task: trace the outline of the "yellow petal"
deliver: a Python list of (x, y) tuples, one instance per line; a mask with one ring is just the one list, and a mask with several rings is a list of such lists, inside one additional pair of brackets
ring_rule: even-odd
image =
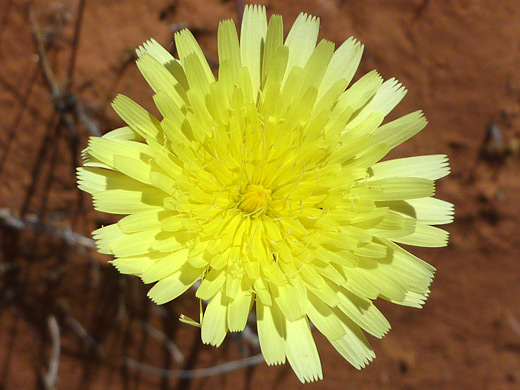
[(404, 244), (416, 246), (429, 247), (442, 247), (448, 245), (449, 234), (447, 231), (431, 226), (418, 222), (417, 221), (415, 232), (407, 236), (395, 238), (394, 237), (393, 241)]
[(116, 240), (128, 236), (123, 233), (117, 224), (112, 224), (98, 229), (92, 232), (93, 237), (96, 241), (96, 245), (100, 253), (107, 254), (111, 254), (110, 245)]
[(203, 98), (209, 91), (209, 84), (215, 80), (209, 80), (205, 77), (204, 72), (204, 68), (203, 64), (200, 59), (195, 53), (191, 53), (185, 57), (184, 61), (185, 65), (185, 69), (188, 82), (190, 89), (187, 94), (190, 99), (190, 102), (193, 106), (194, 102), (193, 95), (194, 90), (197, 94), (197, 98)]
[(338, 309), (334, 309), (335, 314), (339, 317), (345, 331), (345, 335), (341, 338), (336, 340), (331, 340), (332, 344), (341, 355), (355, 367), (359, 369), (364, 367), (376, 356), (369, 344), (361, 329)]
[[(168, 118), (176, 127), (180, 128), (185, 117), (183, 110), (184, 104), (178, 105), (172, 97), (172, 95), (160, 89), (153, 97), (155, 103), (161, 114), (164, 118)], [(165, 126), (163, 126), (164, 122), (161, 122), (161, 128), (166, 132)], [(170, 139), (171, 141), (175, 141), (175, 139)]]
[(246, 5), (243, 15), (240, 38), (240, 49), (242, 65), (248, 68), (251, 79), (252, 91), (258, 91), (261, 83), (261, 55), (263, 46), (265, 42), (267, 27), (266, 11), (265, 7), (256, 5)]
[(349, 124), (349, 127), (354, 127), (374, 112), (379, 112), (384, 116), (388, 115), (399, 102), (403, 99), (406, 94), (406, 89), (396, 80), (392, 78), (383, 83), (369, 102), (361, 110)]
[(386, 319), (370, 300), (361, 298), (350, 292), (345, 290), (340, 290), (338, 293), (340, 300), (338, 307), (342, 311), (359, 326), (366, 331), (376, 337), (381, 338), (389, 331), (391, 327), (389, 323)]
[(342, 94), (333, 110), (333, 115), (341, 115), (348, 106), (354, 111), (357, 111), (367, 103), (375, 94), (381, 85), (382, 83), (382, 77), (374, 70), (363, 76), (346, 91)]
[(150, 55), (162, 64), (166, 64), (170, 62), (175, 60), (173, 56), (161, 45), (153, 38), (143, 43), (136, 51), (139, 58), (143, 57), (146, 53)]
[(217, 346), (220, 346), (226, 335), (228, 330), (226, 318), (228, 307), (222, 298), (221, 292), (218, 292), (210, 301), (205, 311), (201, 325), (202, 330), (201, 333), (202, 341), (206, 344)]
[(208, 83), (215, 81), (214, 76), (200, 47), (190, 31), (186, 29), (184, 29), (174, 34), (175, 42), (178, 54), (185, 71), (188, 69), (185, 62), (186, 58), (192, 54), (194, 54), (198, 60), (197, 62), (200, 64), (203, 70), (204, 81)]
[[(193, 274), (191, 266), (187, 266), (186, 262), (188, 254), (188, 250), (185, 249), (174, 252), (163, 258), (155, 262), (153, 266), (147, 269), (141, 276), (142, 281), (146, 284), (155, 282), (165, 278), (179, 271), (182, 267), (186, 265), (186, 272)], [(200, 276), (201, 271), (198, 271), (198, 275)]]
[(294, 66), (303, 68), (312, 54), (315, 48), (319, 31), (319, 18), (302, 13), (297, 18), (292, 27), (286, 39), (285, 44), (289, 49), (289, 58), (287, 68), (286, 76), (290, 73)]
[(334, 51), (334, 43), (326, 40), (321, 40), (304, 66), (304, 71), (307, 76), (304, 83), (305, 87), (312, 86), (318, 89), (321, 83), (333, 55)]
[(234, 332), (238, 332), (243, 331), (247, 323), (247, 320), (251, 309), (252, 301), (252, 295), (249, 291), (245, 291), (241, 289), (238, 293), (232, 300), (228, 307), (227, 318), (228, 323), (229, 331)]
[(115, 266), (118, 271), (123, 274), (140, 275), (156, 263), (148, 256), (142, 256), (140, 257), (129, 257), (116, 259), (110, 262)]
[(418, 133), (427, 125), (427, 121), (421, 111), (416, 111), (383, 125), (374, 132), (373, 137), (379, 141), (387, 144), (390, 148), (394, 148), (395, 146), (399, 145)]
[(268, 365), (276, 365), (285, 363), (286, 356), (285, 351), (285, 344), (284, 340), (286, 332), (285, 320), (279, 310), (275, 305), (271, 306), (267, 306), (257, 300), (256, 304), (258, 333), (261, 350)]
[(226, 272), (222, 270), (211, 269), (204, 277), (201, 284), (197, 290), (196, 295), (199, 299), (207, 300), (212, 299), (222, 287), (226, 280)]
[(142, 137), (128, 126), (126, 126), (108, 132), (101, 137), (105, 139), (125, 141), (136, 141), (141, 142), (145, 139)]
[(139, 58), (147, 54), (151, 55), (155, 60), (159, 61), (173, 76), (177, 80), (184, 90), (188, 89), (186, 78), (181, 63), (172, 56), (169, 52), (153, 39), (148, 40), (140, 47), (136, 51)]
[(130, 141), (118, 140), (114, 140), (102, 137), (91, 137), (86, 152), (89, 156), (93, 157), (114, 169), (114, 156), (117, 155), (125, 156), (130, 158), (147, 160), (152, 157), (152, 153), (146, 144)]
[[(278, 50), (283, 44), (283, 18), (279, 15), (272, 15), (267, 28), (264, 49), (262, 60), (262, 87), (267, 79), (267, 75), (275, 65), (276, 61), (276, 54)], [(282, 76), (280, 75), (280, 81)]]
[(368, 181), (394, 177), (414, 177), (423, 178), (431, 180), (436, 180), (448, 175), (450, 172), (447, 155), (429, 155), (427, 156), (420, 156), (403, 158), (380, 162), (372, 166), (369, 170), (371, 176)]
[(271, 295), (285, 317), (291, 320), (296, 320), (304, 315), (301, 304), (303, 300), (301, 296), (299, 296), (297, 291), (295, 287), (289, 284), (282, 286), (276, 286), (271, 284), (270, 287)]
[(286, 326), (285, 345), (287, 358), (291, 366), (302, 383), (315, 381), (323, 378), (320, 359), (313, 339), (307, 317), (303, 317), (294, 321), (286, 320)]
[(433, 195), (435, 191), (434, 182), (431, 180), (420, 178), (390, 178), (386, 179), (374, 180), (367, 183), (372, 191), (366, 198), (377, 201), (405, 200), (410, 199), (428, 197)]
[(161, 227), (161, 220), (167, 217), (173, 213), (165, 211), (161, 208), (157, 208), (126, 216), (119, 221), (118, 225), (122, 232), (128, 234), (148, 230), (156, 229)]
[[(113, 189), (100, 192), (96, 192), (93, 196), (93, 201), (95, 209), (102, 212), (117, 214), (128, 214), (162, 207), (167, 196), (163, 191), (143, 185), (141, 188), (136, 186), (130, 190), (122, 189)], [(128, 187), (131, 182), (127, 182), (125, 186)], [(127, 180), (132, 180), (127, 178)]]
[(219, 62), (229, 61), (231, 73), (236, 74), (241, 66), (240, 50), (238, 37), (234, 22), (231, 20), (224, 20), (219, 23), (218, 30), (218, 48)]
[(159, 305), (166, 303), (176, 298), (182, 294), (195, 283), (195, 281), (199, 279), (201, 274), (201, 271), (188, 265), (186, 265), (177, 272), (172, 275), (160, 280), (152, 287), (148, 293), (148, 297), (154, 302)]
[(313, 294), (309, 294), (309, 304), (307, 307), (307, 314), (309, 318), (319, 331), (323, 334), (330, 340), (335, 340), (344, 336), (345, 332), (340, 322), (333, 312), (329, 303), (320, 299)]
[(173, 100), (175, 104), (181, 107), (185, 104), (185, 95), (183, 89), (169, 71), (157, 60), (148, 54), (145, 54), (137, 60), (136, 64), (148, 83), (155, 92), (163, 91), (165, 93)]
[(387, 207), (399, 213), (413, 218), (422, 223), (432, 225), (439, 225), (453, 222), (454, 208), (451, 203), (438, 199), (430, 197), (426, 197), (427, 198), (412, 199), (405, 201), (381, 202), (380, 205)]
[(131, 178), (143, 183), (147, 184), (151, 184), (151, 180), (152, 167), (148, 162), (141, 159), (137, 159), (119, 155), (115, 155), (113, 160), (114, 168), (120, 172)]
[(114, 240), (109, 246), (111, 253), (119, 257), (136, 256), (144, 254), (151, 251), (152, 244), (160, 231), (159, 229), (154, 229), (132, 234), (125, 235)]
[(318, 99), (322, 97), (329, 89), (341, 79), (345, 79), (345, 86), (349, 84), (353, 77), (359, 65), (363, 51), (363, 45), (361, 44), (351, 37), (342, 44), (334, 53), (321, 84), (318, 95)]

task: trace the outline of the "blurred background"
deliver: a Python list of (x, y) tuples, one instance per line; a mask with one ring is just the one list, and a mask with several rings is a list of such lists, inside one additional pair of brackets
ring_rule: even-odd
[[(87, 139), (123, 125), (110, 108), (110, 100), (122, 92), (153, 112), (152, 92), (136, 69), (134, 49), (151, 36), (173, 52), (172, 33), (187, 26), (194, 34), (213, 67), (217, 68), (216, 35), (219, 19), (232, 18), (238, 23), (236, 0), (33, 0), (0, 0), (0, 389), (258, 389), (304, 389), (288, 366), (267, 367), (260, 357), (252, 325), (247, 334), (228, 337), (220, 349), (202, 345), (199, 330), (178, 322), (181, 313), (198, 319), (198, 304), (192, 291), (170, 304), (157, 307), (146, 298), (147, 289), (138, 278), (121, 276), (108, 263), (110, 258), (96, 253), (89, 232), (115, 219), (93, 211), (90, 196), (77, 191), (74, 173)], [(357, 371), (341, 358), (323, 336), (315, 334), (324, 370), (324, 382), (305, 385), (305, 389), (520, 389), (520, 306), (517, 293), (520, 282), (519, 188), (520, 90), (520, 1), (491, 2), (482, 0), (264, 0), (268, 14), (283, 14), (286, 32), (301, 11), (321, 17), (321, 36), (340, 44), (352, 34), (365, 44), (365, 53), (357, 77), (376, 67), (385, 79), (396, 76), (410, 91), (391, 118), (422, 108), (429, 120), (428, 128), (392, 153), (392, 157), (444, 153), (451, 158), (452, 174), (438, 183), (437, 196), (456, 204), (456, 221), (446, 228), (452, 233), (448, 248), (412, 250), (438, 269), (430, 298), (422, 310), (394, 306), (382, 301), (377, 303), (394, 328), (383, 340), (369, 338), (378, 357), (365, 370)]]

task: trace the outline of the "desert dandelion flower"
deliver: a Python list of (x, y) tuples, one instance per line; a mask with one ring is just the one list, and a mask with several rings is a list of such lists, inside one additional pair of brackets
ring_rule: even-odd
[(311, 334), (310, 321), (323, 334), (346, 360), (359, 369), (375, 357), (363, 331), (380, 338), (387, 333), (391, 326), (372, 302), (378, 297), (405, 306), (420, 307), (427, 298), (434, 268), (401, 248), (398, 244), (432, 247), (446, 246), (448, 233), (434, 226), (452, 222), (452, 204), (434, 198), (434, 181), (450, 173), (446, 155), (430, 155), (378, 162), (392, 149), (425, 128), (426, 120), (418, 111), (382, 125), (384, 118), (407, 93), (395, 79), (384, 81), (375, 70), (348, 87), (361, 59), (363, 46), (351, 37), (336, 50), (332, 41), (317, 42), (319, 19), (301, 13), (284, 41), (282, 18), (274, 14), (267, 23), (265, 7), (247, 6), (239, 38), (232, 20), (221, 21), (218, 31), (219, 78), (215, 77), (193, 35), (186, 29), (174, 35), (179, 60), (151, 39), (138, 49), (137, 65), (154, 92), (153, 98), (162, 118), (156, 118), (125, 96), (117, 96), (112, 105), (127, 126), (89, 140), (78, 176), (79, 188), (92, 194), (95, 208), (102, 212), (125, 215), (119, 222), (94, 231), (100, 252), (116, 256), (113, 263), (121, 273), (137, 275), (146, 283), (155, 283), (147, 295), (159, 305), (174, 299), (201, 280), (195, 296), (208, 303), (200, 320), (202, 342), (219, 346), (228, 332), (243, 331), (252, 307), (256, 307), (259, 342), (267, 364), (281, 364), (288, 360), (301, 382), (322, 379), (321, 363)]

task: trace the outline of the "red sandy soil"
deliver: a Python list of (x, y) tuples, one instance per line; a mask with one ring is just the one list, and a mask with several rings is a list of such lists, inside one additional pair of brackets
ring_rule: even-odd
[[(514, 0), (495, 2), (480, 0), (314, 0), (263, 1), (270, 13), (282, 14), (288, 28), (301, 10), (322, 18), (321, 37), (340, 43), (352, 34), (365, 44), (365, 54), (358, 76), (376, 67), (385, 78), (397, 77), (410, 91), (392, 117), (422, 108), (430, 122), (427, 129), (398, 149), (392, 156), (445, 153), (451, 158), (452, 174), (438, 183), (437, 195), (456, 204), (456, 221), (446, 228), (452, 233), (449, 247), (442, 249), (418, 249), (414, 252), (437, 267), (430, 300), (421, 311), (378, 302), (394, 328), (383, 340), (370, 339), (378, 357), (368, 368), (358, 372), (343, 360), (320, 334), (316, 336), (326, 378), (322, 382), (305, 385), (305, 389), (520, 389), (520, 307), (518, 299), (520, 280), (518, 141), (520, 130), (520, 2)], [(124, 365), (124, 356), (162, 368), (189, 369), (208, 367), (259, 352), (239, 338), (228, 338), (219, 350), (201, 345), (198, 330), (178, 323), (178, 314), (198, 315), (194, 297), (186, 296), (158, 311), (145, 297), (146, 289), (136, 278), (121, 277), (107, 264), (108, 258), (49, 237), (46, 233), (14, 229), (4, 221), (0, 230), (0, 390), (44, 388), (53, 342), (48, 322), (51, 317), (57, 319), (61, 344), (56, 389), (281, 389), (304, 388), (288, 367), (259, 366), (205, 379), (188, 380), (162, 379)], [(77, 138), (64, 126), (60, 126), (42, 73), (31, 34), (27, 1), (1, 0), (0, 5), (0, 207), (21, 218), (38, 218), (38, 225), (54, 226), (53, 231), (71, 228), (85, 235), (112, 219), (92, 211), (91, 200), (75, 189), (74, 166), (89, 134), (80, 123)], [(92, 0), (85, 2), (71, 91), (104, 132), (121, 124), (108, 105), (117, 92), (125, 93), (152, 110), (151, 92), (138, 72), (132, 58), (133, 49), (151, 36), (168, 48), (172, 39), (172, 25), (187, 25), (193, 30), (209, 60), (216, 59), (216, 32), (219, 19), (237, 17), (235, 2), (215, 0), (141, 1)], [(33, 8), (58, 85), (66, 88), (79, 0), (34, 1)], [(143, 321), (161, 330), (179, 346), (186, 360), (183, 364), (175, 362), (163, 344), (142, 328)], [(489, 126), (494, 123), (504, 138), (487, 138)]]

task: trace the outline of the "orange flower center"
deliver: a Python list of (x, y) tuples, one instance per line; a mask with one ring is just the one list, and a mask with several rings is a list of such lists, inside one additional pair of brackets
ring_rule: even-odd
[(267, 190), (261, 185), (249, 184), (243, 194), (239, 207), (241, 210), (249, 214), (259, 214), (261, 215), (265, 213), (271, 200), (271, 190)]

